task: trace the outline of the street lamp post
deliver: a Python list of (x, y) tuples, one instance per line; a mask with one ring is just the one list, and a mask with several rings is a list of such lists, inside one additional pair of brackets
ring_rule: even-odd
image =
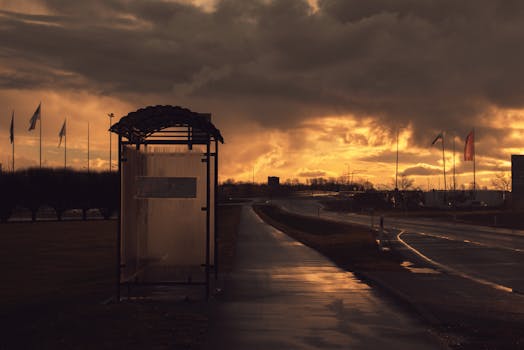
[[(109, 141), (109, 172), (112, 172), (112, 133), (113, 132), (109, 131), (110, 140)], [(109, 113), (108, 115), (109, 119), (109, 128), (111, 128), (112, 124), (112, 118), (116, 117), (115, 116), (113, 113)]]
[(395, 190), (399, 189), (398, 188), (398, 169), (399, 151), (399, 128), (397, 128), (396, 137), (396, 162), (395, 181)]

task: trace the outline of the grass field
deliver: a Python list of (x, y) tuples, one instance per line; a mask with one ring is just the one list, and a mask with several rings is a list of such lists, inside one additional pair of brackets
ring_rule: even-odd
[[(47, 222), (0, 224), (0, 268), (2, 279), (0, 286), (0, 349), (187, 349), (197, 347), (206, 336), (208, 324), (208, 304), (204, 301), (184, 301), (162, 302), (150, 300), (103, 304), (103, 301), (114, 295), (116, 274), (115, 221), (77, 221), (73, 222)], [(233, 265), (235, 236), (240, 216), (240, 207), (236, 206), (217, 207), (220, 257), (223, 269), (229, 269)]]

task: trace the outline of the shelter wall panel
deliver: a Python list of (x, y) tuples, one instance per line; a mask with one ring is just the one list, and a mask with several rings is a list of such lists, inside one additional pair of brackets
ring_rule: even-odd
[[(123, 261), (125, 265), (123, 279), (137, 278), (142, 281), (179, 280), (203, 281), (205, 275), (202, 266), (206, 261), (206, 211), (202, 209), (206, 207), (206, 163), (202, 161), (206, 156), (201, 152), (168, 152), (167, 149), (139, 151), (127, 146), (125, 153), (127, 159), (123, 166), (122, 177), (123, 188), (122, 193), (123, 213)], [(179, 183), (194, 182), (193, 187), (189, 192), (196, 191), (192, 195), (174, 199), (169, 195), (163, 197), (155, 186), (155, 194), (152, 198), (144, 197), (143, 183), (148, 181), (169, 184), (171, 179), (186, 179)], [(210, 261), (214, 261), (214, 225), (210, 225)], [(211, 210), (211, 223), (214, 218), (213, 208), (214, 194), (214, 187), (210, 186)], [(215, 170), (211, 166), (211, 179)]]
[[(183, 266), (194, 265), (199, 266), (205, 263), (205, 250), (206, 242), (205, 225), (206, 213), (202, 210), (206, 205), (206, 163), (202, 162), (203, 154), (199, 152), (175, 153), (160, 152), (147, 154), (147, 176), (154, 177), (177, 177), (196, 178), (196, 198), (148, 198), (148, 229), (149, 233), (148, 242), (149, 256), (155, 259), (161, 259), (163, 265), (178, 265)], [(213, 250), (213, 236), (211, 236), (211, 253)]]
[(135, 195), (137, 185), (136, 180), (137, 174), (143, 173), (144, 164), (140, 152), (133, 147), (129, 146), (124, 146), (122, 152), (122, 158), (126, 160), (122, 165), (122, 189), (121, 193), (122, 213), (121, 224), (122, 224), (121, 247), (121, 263), (124, 267), (122, 273), (122, 280), (128, 280), (137, 274), (144, 262), (145, 256), (144, 252), (146, 242), (144, 228), (144, 224), (147, 220), (145, 215), (147, 203), (141, 202), (135, 199)]

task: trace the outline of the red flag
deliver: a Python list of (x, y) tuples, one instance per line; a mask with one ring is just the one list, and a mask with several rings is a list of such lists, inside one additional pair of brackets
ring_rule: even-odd
[(472, 130), (466, 137), (465, 141), (464, 156), (464, 160), (467, 161), (473, 161), (475, 156), (474, 135), (474, 130)]

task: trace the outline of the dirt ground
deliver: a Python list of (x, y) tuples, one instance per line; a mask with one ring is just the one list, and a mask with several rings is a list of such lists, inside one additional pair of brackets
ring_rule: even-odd
[[(18, 223), (0, 224), (0, 268), (2, 279), (0, 286), (0, 349), (195, 349), (204, 340), (208, 330), (209, 305), (204, 301), (183, 300), (170, 302), (149, 300), (104, 303), (115, 294), (116, 267), (116, 256), (115, 239), (116, 221), (91, 221)], [(240, 206), (219, 206), (217, 211), (221, 267), (226, 270), (231, 268), (234, 257), (234, 241), (240, 216)]]
[[(389, 252), (380, 252), (377, 248), (373, 233), (367, 228), (361, 226), (332, 222), (322, 219), (292, 214), (273, 206), (256, 206), (255, 210), (264, 220), (292, 237), (313, 248), (331, 259), (339, 266), (352, 272), (396, 303), (428, 325), (449, 348), (462, 350), (497, 349), (524, 349), (524, 298), (519, 295), (492, 290), (460, 278), (442, 273), (428, 275), (411, 273), (400, 265), (406, 257), (399, 244), (393, 242)], [(409, 257), (409, 261), (416, 261), (414, 257)]]

